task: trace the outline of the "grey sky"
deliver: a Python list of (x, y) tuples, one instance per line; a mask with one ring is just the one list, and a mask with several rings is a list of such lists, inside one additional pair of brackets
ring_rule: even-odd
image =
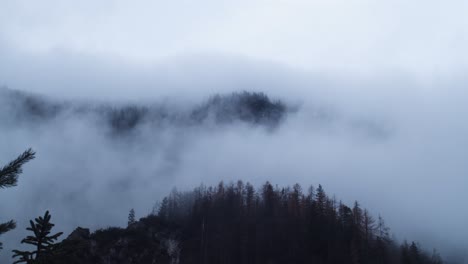
[(302, 69), (321, 71), (334, 70), (365, 74), (385, 73), (389, 71), (402, 71), (426, 77), (443, 74), (462, 74), (466, 69), (468, 57), (464, 49), (467, 45), (468, 19), (465, 15), (468, 8), (466, 1), (458, 0), (448, 1), (424, 0), (408, 1), (400, 0), (384, 1), (362, 0), (257, 0), (221, 1), (217, 0), (189, 1), (109, 1), (60, 1), (46, 0), (42, 1), (4, 0), (0, 12), (0, 35), (4, 41), (26, 53), (45, 54), (63, 51), (123, 58), (140, 62), (153, 62), (169, 57), (195, 53), (226, 53), (278, 62)]

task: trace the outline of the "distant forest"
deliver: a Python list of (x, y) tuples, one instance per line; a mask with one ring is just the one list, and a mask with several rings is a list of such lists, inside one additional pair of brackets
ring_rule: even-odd
[(328, 197), (321, 185), (316, 188), (310, 187), (305, 194), (299, 184), (284, 189), (266, 182), (257, 192), (252, 185), (240, 181), (236, 184), (225, 185), (221, 183), (216, 187), (202, 187), (187, 193), (173, 192), (163, 201), (157, 215), (165, 221), (175, 223), (182, 228), (180, 239), (181, 243), (180, 259), (182, 263), (304, 263), (401, 263), (405, 264), (428, 263), (443, 263), (436, 251), (429, 254), (422, 251), (419, 245), (414, 242), (399, 245), (389, 237), (389, 228), (385, 226), (384, 221), (381, 217), (373, 218), (367, 210), (361, 208), (358, 201), (351, 207)]
[(430, 253), (426, 252), (415, 242), (399, 244), (390, 238), (388, 228), (381, 217), (375, 218), (357, 202), (351, 207), (329, 197), (320, 185), (316, 188), (311, 187), (304, 193), (300, 185), (283, 188), (267, 183), (257, 190), (251, 184), (240, 182), (226, 185), (222, 183), (215, 187), (202, 186), (190, 192), (172, 191), (160, 204), (153, 214), (136, 221), (134, 211), (130, 210), (128, 228), (107, 228), (91, 233), (86, 229), (79, 228), (60, 244), (60, 252), (69, 252), (58, 254), (49, 263), (182, 263), (229, 264), (321, 263), (380, 264), (437, 264), (444, 263), (436, 250)]
[(280, 100), (272, 100), (265, 94), (261, 92), (235, 92), (224, 95), (216, 94), (199, 104), (186, 107), (169, 106), (161, 103), (143, 104), (117, 104), (97, 103), (93, 104), (74, 102), (61, 102), (42, 96), (0, 87), (0, 114), (9, 113), (3, 118), (7, 120), (13, 116), (15, 124), (19, 122), (29, 123), (34, 122), (41, 123), (53, 121), (62, 116), (85, 116), (90, 115), (95, 116), (97, 121), (106, 127), (115, 135), (120, 135), (132, 132), (143, 125), (149, 125), (153, 127), (159, 127), (169, 124), (185, 127), (197, 126), (206, 122), (211, 122), (219, 125), (240, 122), (253, 125), (260, 125), (268, 127), (276, 127), (293, 110)]
[[(53, 230), (52, 216), (49, 212), (31, 221), (27, 230), (32, 233), (20, 242), (32, 247), (30, 251), (14, 250), (15, 263), (37, 264), (41, 263), (94, 264), (144, 264), (149, 263), (186, 264), (278, 264), (282, 263), (353, 264), (439, 264), (444, 262), (436, 251), (426, 253), (417, 242), (404, 242), (400, 244), (392, 239), (382, 217), (373, 216), (356, 202), (352, 205), (346, 205), (327, 195), (321, 185), (303, 190), (299, 184), (289, 187), (275, 186), (268, 182), (257, 189), (252, 184), (239, 182), (228, 184), (220, 183), (216, 186), (201, 186), (189, 192), (172, 191), (149, 216), (136, 220), (134, 210), (130, 210), (127, 228), (111, 227), (91, 232), (86, 228), (79, 227), (61, 242), (63, 233)], [(119, 108), (108, 106), (69, 106), (51, 103), (36, 97), (6, 90), (2, 91), (10, 97), (8, 105), (0, 105), (14, 112), (13, 118), (23, 120), (26, 124), (37, 122), (46, 122), (66, 113), (81, 114), (93, 113), (115, 134), (129, 133), (141, 124), (161, 125), (165, 122), (172, 122), (185, 127), (193, 126), (206, 122), (221, 124), (236, 122), (273, 127), (277, 126), (289, 111), (287, 106), (279, 101), (272, 101), (265, 94), (244, 92), (223, 96), (214, 96), (202, 104), (183, 112), (167, 112), (158, 106), (144, 107), (131, 106)], [(35, 157), (35, 152), (30, 149), (0, 169), (0, 188), (15, 187), (23, 165)], [(16, 228), (15, 220), (0, 224), (0, 235)]]

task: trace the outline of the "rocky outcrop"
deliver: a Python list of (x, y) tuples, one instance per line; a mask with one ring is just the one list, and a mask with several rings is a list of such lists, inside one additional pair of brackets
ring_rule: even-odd
[(89, 229), (79, 227), (72, 232), (59, 246), (58, 253), (55, 260), (56, 263), (79, 264), (151, 264), (155, 263), (162, 264), (177, 264), (179, 259), (179, 251), (175, 229), (170, 227), (162, 221), (156, 216), (149, 216), (140, 220), (126, 228), (110, 228), (98, 230), (94, 233), (90, 233)]
[(86, 228), (77, 227), (69, 236), (68, 236), (66, 240), (75, 241), (77, 241), (89, 239), (90, 235), (90, 230)]

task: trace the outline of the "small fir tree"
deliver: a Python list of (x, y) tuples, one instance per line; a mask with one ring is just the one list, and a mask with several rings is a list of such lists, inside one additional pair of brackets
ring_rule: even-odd
[(35, 247), (35, 251), (27, 251), (13, 250), (13, 258), (20, 258), (14, 262), (14, 264), (21, 263), (31, 264), (48, 263), (47, 259), (53, 256), (57, 248), (55, 242), (62, 233), (60, 232), (50, 236), (51, 230), (55, 224), (50, 223), (51, 216), (47, 210), (43, 217), (35, 218), (35, 221), (30, 220), (30, 227), (27, 228), (27, 230), (33, 232), (33, 235), (27, 237), (20, 242), (22, 243), (31, 245)]
[(129, 226), (135, 223), (136, 222), (135, 217), (135, 212), (133, 208), (132, 208), (129, 213), (128, 218), (128, 226)]

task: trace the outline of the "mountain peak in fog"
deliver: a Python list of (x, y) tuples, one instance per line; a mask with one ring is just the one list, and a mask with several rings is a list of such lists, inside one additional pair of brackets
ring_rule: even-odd
[(225, 125), (239, 122), (256, 126), (263, 126), (272, 128), (278, 126), (291, 110), (287, 105), (279, 100), (272, 100), (265, 94), (261, 92), (236, 92), (228, 94), (217, 94), (199, 104), (190, 106), (171, 106), (159, 103), (145, 104), (134, 103), (118, 104), (105, 103), (61, 102), (43, 96), (4, 88), (0, 92), (3, 98), (8, 98), (3, 105), (9, 111), (2, 111), (19, 121), (28, 123), (35, 122), (48, 122), (69, 114), (76, 116), (96, 116), (98, 121), (115, 133), (129, 132), (143, 125), (150, 125), (156, 127), (160, 127), (167, 124), (191, 127), (209, 123), (216, 125)]

